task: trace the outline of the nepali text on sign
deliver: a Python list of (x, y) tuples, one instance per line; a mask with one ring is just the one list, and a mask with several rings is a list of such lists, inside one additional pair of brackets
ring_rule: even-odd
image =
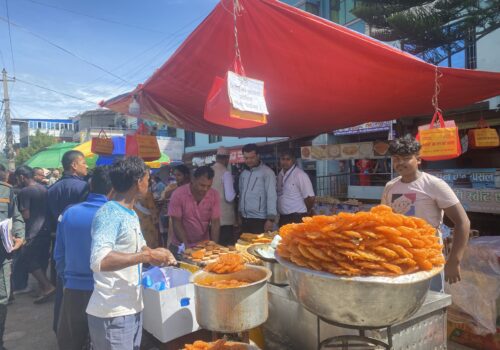
[(241, 76), (233, 72), (229, 71), (228, 74), (228, 93), (230, 101), (233, 107), (238, 110), (268, 115), (267, 107), (264, 95), (264, 82), (259, 80), (249, 78)]

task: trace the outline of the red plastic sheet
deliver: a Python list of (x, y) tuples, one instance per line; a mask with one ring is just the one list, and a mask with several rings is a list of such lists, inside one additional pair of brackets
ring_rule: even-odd
[[(238, 0), (243, 9), (237, 20), (239, 45), (246, 76), (265, 81), (267, 106), (269, 110), (268, 124), (254, 128), (240, 130), (220, 126), (204, 120), (203, 115), (206, 100), (215, 76), (223, 76), (232, 65), (235, 56), (234, 43), (233, 0), (222, 0), (208, 16), (159, 70), (133, 92), (106, 101), (103, 106), (127, 114), (132, 95), (136, 95), (141, 107), (141, 117), (158, 121), (189, 130), (220, 135), (247, 136), (309, 136), (371, 121), (380, 121), (434, 113), (431, 101), (434, 91), (435, 67), (416, 58), (368, 37), (275, 0)], [(440, 79), (439, 106), (443, 109), (459, 108), (500, 94), (500, 73), (496, 73), (447, 68), (438, 68), (443, 75)]]

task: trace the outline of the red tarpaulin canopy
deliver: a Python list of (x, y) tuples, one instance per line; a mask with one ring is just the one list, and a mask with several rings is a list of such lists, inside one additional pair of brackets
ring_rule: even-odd
[[(209, 90), (216, 76), (223, 77), (232, 64), (235, 56), (233, 9), (233, 0), (222, 0), (163, 66), (133, 92), (105, 101), (104, 107), (127, 114), (134, 94), (141, 106), (141, 117), (158, 121), (189, 130), (220, 135), (247, 136), (307, 136), (372, 121), (379, 121), (433, 113), (431, 101), (434, 91), (435, 67), (397, 49), (388, 46), (373, 39), (275, 0), (239, 0), (242, 10), (237, 19), (239, 45), (246, 76), (265, 81), (266, 99), (269, 112), (268, 124), (255, 128), (239, 130), (213, 124), (204, 120), (204, 108)], [(500, 94), (500, 73), (494, 73), (441, 67), (439, 106), (444, 109), (459, 108)]]

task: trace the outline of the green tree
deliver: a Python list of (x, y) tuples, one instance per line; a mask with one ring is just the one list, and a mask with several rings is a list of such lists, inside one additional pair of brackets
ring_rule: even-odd
[(35, 136), (29, 136), (29, 146), (18, 150), (15, 160), (17, 166), (21, 165), (29, 159), (35, 154), (39, 151), (53, 144), (57, 143), (57, 139), (55, 137), (41, 133), (38, 129)]
[(448, 57), (465, 49), (468, 43), (483, 37), (500, 27), (500, 0), (445, 0), (423, 1), (408, 0), (400, 1), (390, 0), (386, 1), (372, 0), (359, 1), (351, 13), (365, 21), (370, 29), (370, 36), (385, 42), (401, 40), (402, 49), (412, 54), (419, 56), (429, 63), (438, 64)]

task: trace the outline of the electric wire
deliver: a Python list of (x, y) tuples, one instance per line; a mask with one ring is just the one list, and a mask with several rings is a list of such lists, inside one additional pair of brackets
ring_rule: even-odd
[(33, 32), (30, 30), (11, 21), (4, 17), (0, 16), (0, 20), (8, 23), (13, 26), (23, 30), (31, 35), (36, 37), (41, 40), (74, 57), (92, 66), (97, 69), (102, 71), (125, 83), (130, 83), (121, 77), (100, 66), (95, 63), (88, 60), (59, 45), (44, 37), (38, 34)]
[(9, 11), (8, 0), (5, 1), (6, 5), (6, 13), (7, 17), (8, 31), (10, 47), (11, 56), (13, 69), (14, 77), (16, 74), (16, 70), (14, 58), (13, 49), (12, 38), (11, 31), (11, 27), (10, 16)]
[(128, 23), (121, 22), (109, 19), (94, 16), (73, 10), (61, 7), (40, 2), (33, 0), (24, 0), (38, 5), (63, 11), (75, 14), (86, 17), (104, 22), (110, 23), (137, 29), (150, 32), (157, 33), (165, 34), (164, 32), (157, 30), (143, 27)]
[(85, 102), (92, 104), (98, 104), (94, 101), (91, 101), (83, 98), (72, 95), (62, 92), (53, 89), (34, 83), (26, 81), (27, 80), (17, 78), (16, 80), (19, 82), (36, 87), (58, 94), (71, 98)]

